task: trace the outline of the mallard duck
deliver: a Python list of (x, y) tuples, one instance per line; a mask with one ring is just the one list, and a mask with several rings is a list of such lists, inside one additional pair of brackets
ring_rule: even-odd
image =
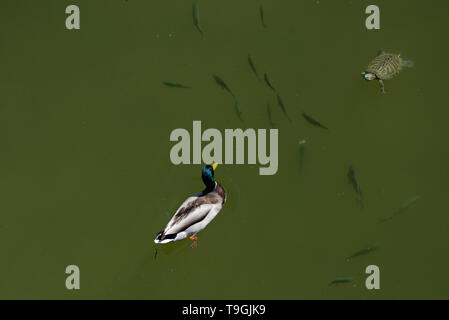
[(205, 228), (215, 217), (222, 208), (226, 200), (226, 191), (219, 183), (215, 181), (214, 172), (218, 165), (214, 163), (211, 165), (205, 165), (202, 170), (202, 180), (206, 187), (204, 190), (188, 198), (183, 202), (167, 225), (164, 230), (160, 231), (153, 242), (158, 243), (165, 243), (183, 240), (188, 237), (193, 241), (191, 248), (197, 246), (197, 239), (196, 234)]

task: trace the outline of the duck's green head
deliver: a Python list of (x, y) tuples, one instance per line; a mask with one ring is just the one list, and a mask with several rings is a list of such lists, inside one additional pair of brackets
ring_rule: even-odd
[(208, 189), (212, 189), (215, 187), (214, 170), (216, 169), (218, 165), (217, 163), (213, 163), (212, 165), (205, 165), (202, 170), (202, 179), (204, 183)]

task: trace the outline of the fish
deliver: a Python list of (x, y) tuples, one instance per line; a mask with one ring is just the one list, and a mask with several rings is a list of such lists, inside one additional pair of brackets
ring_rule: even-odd
[(277, 94), (277, 99), (278, 103), (287, 119), (290, 121), (288, 122), (292, 122), (292, 121), (289, 117), (286, 111), (285, 106), (279, 94)]
[(354, 281), (352, 277), (344, 277), (342, 278), (337, 278), (329, 282), (328, 286), (330, 286), (334, 284), (347, 283)]
[(264, 10), (262, 4), (259, 8), (260, 15), (261, 21), (262, 26), (265, 28), (267, 28), (267, 26), (264, 21)]
[(188, 86), (187, 86), (174, 82), (163, 82), (163, 84), (170, 87), (183, 88), (192, 88)]
[(154, 260), (156, 260), (158, 253), (157, 249), (155, 247)]
[(244, 121), (242, 117), (242, 112), (240, 111), (240, 107), (238, 102), (239, 101), (235, 100), (234, 108), (235, 112), (242, 123), (244, 123)]
[(275, 92), (276, 92), (276, 90), (271, 83), (268, 77), (268, 75), (265, 71), (264, 75), (264, 79), (267, 85)]
[(194, 25), (200, 33), (202, 36), (204, 33), (204, 32), (201, 26), (199, 19), (199, 8), (198, 1), (195, 1), (193, 4), (192, 10), (193, 12), (193, 19)]
[(234, 94), (227, 85), (221, 78), (214, 74), (213, 73), (213, 77), (217, 84), (222, 88), (230, 93), (233, 97), (235, 100), (235, 96)]
[(356, 191), (357, 197), (359, 201), (363, 208), (362, 197), (362, 193), (361, 188), (356, 175), (355, 170), (354, 170), (352, 165), (350, 165), (348, 172), (348, 177), (355, 191)]
[(253, 72), (256, 76), (260, 83), (262, 81), (258, 73), (252, 60), (251, 55), (248, 55), (248, 62)]
[(397, 209), (389, 216), (380, 220), (380, 222), (382, 222), (390, 220), (394, 217), (401, 213), (417, 202), (420, 198), (420, 196), (418, 195), (416, 195), (407, 200), (403, 203), (402, 203), (398, 209)]
[(346, 261), (349, 261), (354, 258), (357, 257), (364, 255), (365, 255), (372, 252), (377, 249), (380, 245), (381, 244), (378, 243), (371, 245), (356, 252), (346, 258)]
[(303, 116), (306, 120), (308, 122), (315, 126), (317, 126), (324, 129), (328, 130), (328, 128), (316, 120), (312, 118), (308, 115), (303, 112), (302, 114)]
[(268, 119), (271, 126), (272, 127), (274, 128), (275, 126), (274, 122), (272, 120), (272, 113), (271, 106), (268, 102), (267, 104), (267, 109)]

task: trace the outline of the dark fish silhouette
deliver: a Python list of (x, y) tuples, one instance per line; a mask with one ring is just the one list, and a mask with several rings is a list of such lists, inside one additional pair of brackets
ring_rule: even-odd
[(256, 76), (259, 81), (262, 81), (258, 73), (252, 60), (251, 55), (248, 55), (248, 62), (253, 72)]
[(316, 120), (312, 118), (308, 115), (303, 112), (302, 114), (303, 116), (307, 121), (308, 122), (315, 126), (317, 126), (324, 129), (328, 130), (328, 128)]
[(267, 109), (268, 119), (271, 126), (272, 127), (274, 128), (275, 126), (274, 122), (272, 120), (272, 113), (271, 106), (268, 102), (267, 104)]
[(235, 100), (234, 109), (237, 116), (243, 124), (244, 122), (244, 121), (242, 117), (242, 113), (240, 109), (240, 106), (237, 100)]
[(356, 191), (357, 197), (359, 201), (363, 208), (362, 197), (362, 193), (360, 185), (355, 172), (352, 165), (349, 167), (348, 174), (348, 178), (350, 181), (355, 191)]
[(292, 121), (289, 117), (286, 111), (285, 106), (279, 94), (277, 94), (277, 99), (278, 103), (281, 108), (282, 111), (286, 117), (289, 121), (289, 122), (293, 122)]
[(187, 86), (174, 82), (163, 82), (163, 84), (170, 87), (183, 88), (192, 88), (188, 86)]
[(333, 280), (330, 282), (329, 282), (328, 286), (330, 286), (334, 284), (348, 283), (353, 281), (353, 278), (351, 277), (346, 277), (342, 278), (337, 278)]
[(202, 36), (204, 33), (204, 32), (201, 26), (199, 19), (199, 10), (198, 1), (195, 1), (193, 4), (192, 10), (193, 12), (193, 19), (194, 25), (201, 34)]
[(233, 97), (235, 100), (235, 96), (234, 94), (227, 85), (221, 78), (214, 74), (213, 73), (213, 77), (217, 84), (222, 88), (230, 93)]
[(276, 92), (275, 88), (274, 87), (271, 83), (268, 77), (268, 75), (265, 71), (264, 75), (264, 79), (267, 85), (275, 92)]
[(420, 196), (418, 195), (416, 195), (401, 204), (401, 206), (397, 209), (389, 216), (380, 220), (380, 222), (382, 222), (390, 220), (394, 217), (401, 213), (417, 202), (420, 198)]
[(372, 252), (376, 250), (380, 245), (381, 244), (377, 243), (376, 244), (368, 246), (367, 248), (364, 248), (354, 253), (346, 258), (346, 261), (348, 261), (356, 257), (362, 256)]
[(259, 9), (261, 21), (262, 26), (265, 28), (267, 28), (267, 26), (264, 21), (264, 10), (262, 4)]

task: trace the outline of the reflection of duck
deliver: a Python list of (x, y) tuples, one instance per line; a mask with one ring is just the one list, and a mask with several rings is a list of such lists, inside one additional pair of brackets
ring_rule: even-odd
[(222, 186), (214, 180), (214, 171), (219, 164), (205, 165), (202, 170), (202, 179), (206, 187), (204, 190), (188, 198), (178, 209), (163, 231), (160, 231), (154, 241), (156, 243), (167, 243), (182, 240), (188, 237), (193, 240), (192, 247), (195, 247), (197, 238), (195, 235), (206, 227), (215, 217), (221, 209), (226, 200), (226, 192)]

